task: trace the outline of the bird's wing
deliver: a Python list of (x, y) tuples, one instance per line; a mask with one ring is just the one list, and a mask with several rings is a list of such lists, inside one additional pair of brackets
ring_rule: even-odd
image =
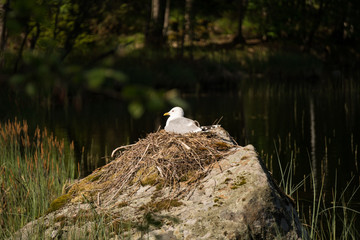
[(180, 117), (170, 121), (168, 125), (165, 128), (166, 131), (169, 131), (177, 133), (184, 133), (201, 131), (201, 127), (200, 129), (196, 124), (196, 122), (190, 119), (182, 117)]

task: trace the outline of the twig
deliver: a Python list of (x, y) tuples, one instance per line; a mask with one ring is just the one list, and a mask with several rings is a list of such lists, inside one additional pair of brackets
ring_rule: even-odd
[(137, 167), (142, 160), (146, 153), (148, 149), (150, 144), (148, 144), (143, 154), (137, 163), (135, 167), (131, 170), (127, 176), (126, 180), (124, 181), (123, 182), (121, 186), (120, 187), (111, 198), (109, 202), (111, 202), (116, 195), (120, 192), (125, 184), (129, 182), (128, 181), (135, 171), (136, 169), (137, 171)]
[(112, 151), (111, 157), (114, 157), (114, 155), (118, 150), (130, 147), (134, 146), (136, 144), (129, 144), (131, 145), (121, 146), (117, 148)]

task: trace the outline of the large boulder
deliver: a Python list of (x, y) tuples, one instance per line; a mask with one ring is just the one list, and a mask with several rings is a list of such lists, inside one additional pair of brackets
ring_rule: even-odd
[(237, 145), (223, 128), (219, 127), (205, 132), (185, 135), (171, 134), (162, 131), (150, 134), (133, 145), (123, 147), (122, 151), (116, 159), (107, 165), (95, 171), (90, 175), (68, 187), (64, 194), (53, 201), (47, 214), (25, 226), (16, 234), (15, 238), (30, 239), (40, 235), (48, 239), (84, 239), (104, 236), (115, 239), (128, 238), (135, 239), (293, 239), (308, 238), (300, 222), (292, 200), (281, 191), (274, 181), (252, 145), (242, 147)]

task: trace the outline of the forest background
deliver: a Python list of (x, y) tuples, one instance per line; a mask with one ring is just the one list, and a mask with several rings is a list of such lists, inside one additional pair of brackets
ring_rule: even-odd
[(232, 91), (245, 83), (272, 82), (289, 82), (293, 84), (339, 84), (341, 80), (359, 77), (360, 2), (356, 0), (225, 0), (186, 0), (182, 1), (160, 0), (117, 1), (107, 0), (1, 0), (0, 11), (0, 62), (1, 70), (0, 81), (1, 93), (13, 97), (25, 95), (46, 104), (81, 104), (83, 96), (89, 94), (99, 94), (128, 101), (130, 112), (137, 118), (147, 109), (163, 109), (165, 103), (180, 104), (177, 89), (184, 93), (201, 93), (215, 91)]

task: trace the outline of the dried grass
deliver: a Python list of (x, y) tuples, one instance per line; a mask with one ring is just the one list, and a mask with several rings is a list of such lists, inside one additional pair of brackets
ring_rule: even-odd
[(121, 147), (122, 152), (112, 162), (90, 175), (87, 179), (92, 179), (96, 178), (96, 181), (91, 180), (93, 190), (97, 189), (109, 196), (108, 201), (112, 200), (123, 190), (130, 186), (139, 185), (157, 185), (163, 187), (170, 187), (176, 192), (181, 184), (188, 186), (195, 184), (209, 172), (213, 165), (227, 154), (229, 149), (236, 145), (230, 141), (226, 141), (216, 134), (212, 132), (204, 132), (182, 135), (169, 133), (163, 130), (157, 132), (148, 134), (146, 138), (140, 139), (137, 143), (127, 146)]

